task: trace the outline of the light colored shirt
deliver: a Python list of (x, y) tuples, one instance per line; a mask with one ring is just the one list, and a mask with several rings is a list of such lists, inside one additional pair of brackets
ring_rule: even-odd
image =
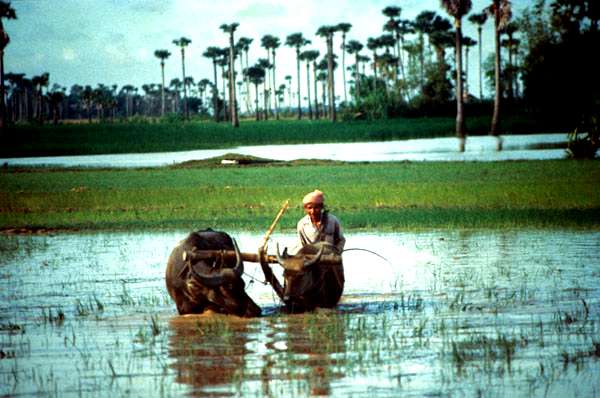
[(345, 244), (345, 240), (339, 220), (335, 216), (330, 213), (323, 214), (321, 225), (318, 227), (313, 224), (308, 214), (297, 222), (297, 230), (300, 243), (300, 247), (321, 242), (326, 242), (335, 246), (340, 253), (342, 252)]

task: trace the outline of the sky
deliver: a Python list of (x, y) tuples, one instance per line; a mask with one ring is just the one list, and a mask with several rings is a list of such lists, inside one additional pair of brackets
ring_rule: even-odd
[[(324, 40), (314, 34), (320, 26), (347, 22), (353, 25), (346, 40), (356, 39), (366, 45), (367, 38), (381, 35), (386, 18), (380, 11), (387, 6), (397, 6), (402, 9), (401, 18), (413, 20), (422, 10), (431, 10), (448, 17), (437, 0), (187, 0), (12, 0), (11, 4), (16, 11), (17, 19), (5, 21), (5, 28), (12, 39), (5, 51), (5, 72), (24, 73), (29, 77), (46, 72), (50, 74), (50, 88), (54, 83), (69, 88), (74, 84), (95, 86), (99, 84), (122, 86), (128, 84), (140, 87), (144, 84), (161, 83), (160, 62), (154, 55), (156, 49), (167, 49), (172, 53), (165, 66), (165, 79), (167, 86), (172, 78), (181, 78), (181, 57), (179, 49), (171, 42), (181, 37), (188, 37), (192, 42), (186, 49), (186, 75), (193, 77), (196, 82), (204, 78), (213, 79), (212, 62), (201, 54), (210, 46), (227, 47), (229, 37), (219, 28), (221, 24), (237, 22), (236, 40), (242, 36), (254, 39), (250, 52), (250, 64), (267, 56), (259, 41), (266, 34), (278, 36), (282, 44), (277, 51), (277, 84), (285, 83), (284, 75), (296, 76), (295, 51), (284, 45), (287, 35), (301, 31), (312, 43), (302, 49), (318, 49), (323, 55), (326, 51)], [(473, 47), (469, 61), (469, 83), (474, 94), (479, 91), (477, 71), (477, 50)], [(488, 19), (483, 34), (484, 57), (493, 51), (493, 25)], [(473, 0), (472, 12), (480, 12), (491, 0)], [(464, 20), (464, 34), (477, 39), (476, 28)], [(526, 0), (513, 0), (513, 8), (517, 13), (531, 2)], [(334, 39), (334, 47), (341, 59), (341, 34)], [(341, 86), (341, 67), (336, 73), (336, 88)], [(366, 47), (363, 54), (371, 56)]]

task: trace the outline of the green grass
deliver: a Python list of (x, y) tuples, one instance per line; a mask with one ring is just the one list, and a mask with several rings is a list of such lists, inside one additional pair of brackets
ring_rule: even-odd
[(292, 166), (287, 163), (268, 167), (249, 166), (145, 169), (139, 170), (56, 170), (36, 169), (24, 170), (6, 169), (0, 172), (0, 228), (49, 228), (82, 229), (177, 228), (266, 229), (283, 202), (290, 198), (291, 207), (279, 226), (290, 231), (303, 211), (299, 201), (305, 193), (318, 187), (325, 192), (328, 206), (341, 219), (345, 229), (386, 230), (401, 230), (425, 228), (472, 228), (551, 227), (556, 226), (600, 228), (600, 162), (558, 160), (478, 163), (438, 163), (308, 164)]
[[(206, 121), (195, 121), (184, 123), (128, 123), (124, 122), (93, 124), (88, 123), (37, 126), (33, 125), (7, 126), (0, 152), (0, 157), (46, 156), (121, 153), (137, 153), (225, 148), (246, 145), (257, 145), (378, 141), (454, 136), (455, 118), (405, 118), (385, 120), (341, 122), (299, 120), (263, 121), (243, 121), (237, 130), (226, 123), (217, 123)], [(503, 121), (503, 129), (508, 133), (552, 133), (534, 120), (512, 117)], [(489, 117), (468, 118), (468, 134), (488, 134), (490, 122)]]

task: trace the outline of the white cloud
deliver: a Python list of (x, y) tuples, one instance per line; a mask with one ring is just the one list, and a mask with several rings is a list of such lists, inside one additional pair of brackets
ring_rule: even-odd
[(62, 55), (63, 59), (68, 62), (73, 61), (77, 58), (77, 55), (74, 49), (70, 48), (63, 48)]

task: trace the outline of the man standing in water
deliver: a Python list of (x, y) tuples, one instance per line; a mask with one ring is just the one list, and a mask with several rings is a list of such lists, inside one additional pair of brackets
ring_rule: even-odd
[(297, 230), (301, 247), (316, 244), (320, 242), (325, 242), (331, 244), (337, 253), (341, 254), (345, 244), (345, 240), (339, 220), (324, 208), (324, 194), (320, 190), (316, 190), (307, 194), (303, 199), (303, 204), (306, 215), (297, 223)]

